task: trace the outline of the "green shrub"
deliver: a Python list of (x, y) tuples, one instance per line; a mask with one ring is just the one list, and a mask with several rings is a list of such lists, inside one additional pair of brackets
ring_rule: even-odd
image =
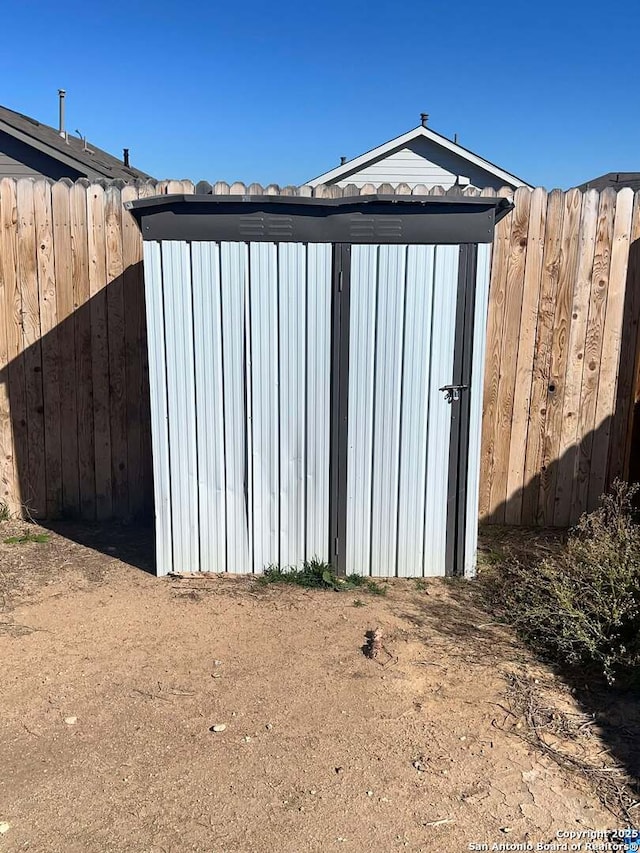
[(525, 565), (519, 560), (488, 569), (481, 578), (481, 586), (489, 602), (505, 620), (513, 624), (524, 640), (559, 663), (585, 668), (603, 675), (610, 684), (617, 678), (634, 679), (640, 666), (640, 526), (634, 521), (632, 499), (639, 489), (616, 481), (610, 494), (603, 496), (600, 508), (582, 517), (561, 551), (537, 564)]

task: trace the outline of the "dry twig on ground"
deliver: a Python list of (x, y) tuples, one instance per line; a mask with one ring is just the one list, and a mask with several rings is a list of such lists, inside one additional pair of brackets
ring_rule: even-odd
[[(561, 747), (562, 740), (576, 742), (588, 736), (590, 727), (595, 721), (591, 714), (569, 714), (560, 710), (543, 700), (540, 689), (534, 679), (522, 674), (512, 673), (508, 677), (509, 684), (506, 696), (508, 703), (507, 713), (518, 721), (510, 730), (516, 733), (568, 771), (580, 775), (593, 786), (603, 805), (614, 815), (625, 820), (631, 828), (640, 828), (631, 813), (640, 803), (634, 795), (631, 779), (622, 767), (616, 764), (601, 764), (594, 761), (599, 755), (608, 754), (608, 750), (601, 750), (592, 758), (582, 749), (583, 755), (575, 754)], [(549, 742), (553, 736), (555, 743)]]

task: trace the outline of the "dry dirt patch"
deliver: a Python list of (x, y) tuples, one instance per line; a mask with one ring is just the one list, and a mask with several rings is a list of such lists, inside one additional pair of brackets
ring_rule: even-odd
[[(10, 827), (0, 838), (0, 851), (203, 853), (333, 851), (464, 851), (471, 842), (550, 841), (558, 830), (602, 828), (616, 824), (589, 786), (503, 728), (507, 672), (526, 670), (552, 678), (454, 582), (390, 581), (387, 596), (257, 586), (250, 578), (158, 579), (116, 558), (122, 547), (100, 544), (105, 554), (52, 533), (45, 543), (0, 544), (2, 699), (0, 722), (0, 820)], [(361, 652), (367, 630), (381, 628), (385, 652), (372, 661)], [(18, 524), (1, 524), (0, 542), (25, 528)]]

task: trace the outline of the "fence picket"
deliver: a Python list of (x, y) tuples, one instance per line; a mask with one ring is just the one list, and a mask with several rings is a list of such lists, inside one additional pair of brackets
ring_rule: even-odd
[(61, 426), (58, 327), (56, 300), (57, 281), (55, 272), (51, 190), (51, 186), (47, 180), (39, 180), (34, 183), (34, 221), (36, 233), (36, 246), (41, 339), (44, 422), (46, 428), (45, 448), (46, 503), (48, 517), (56, 517), (60, 511), (62, 495)]
[(88, 250), (88, 267), (90, 300), (91, 346), (94, 438), (94, 471), (96, 491), (96, 516), (98, 520), (109, 518), (112, 514), (111, 437), (109, 405), (109, 366), (106, 286), (107, 280), (106, 266), (105, 193), (102, 186), (95, 184), (89, 187), (87, 192)]
[(484, 373), (483, 413), (481, 451), (481, 477), (479, 501), (480, 517), (488, 518), (491, 510), (494, 458), (497, 430), (496, 426), (501, 363), (501, 344), (503, 333), (506, 304), (506, 277), (512, 220), (512, 216), (507, 216), (497, 226), (494, 240), (487, 325), (487, 343)]
[(513, 411), (518, 349), (520, 340), (524, 277), (531, 194), (530, 189), (518, 189), (515, 195), (515, 208), (511, 217), (511, 227), (504, 294), (505, 305), (504, 310), (503, 330), (500, 339), (499, 361), (500, 367), (497, 391), (491, 491), (489, 510), (492, 520), (497, 523), (504, 523), (506, 510), (508, 473), (510, 445), (513, 433)]
[[(106, 189), (105, 221), (107, 285), (106, 289), (109, 367), (109, 404), (111, 447), (111, 472), (113, 512), (118, 518), (127, 518), (129, 514), (127, 472), (127, 419), (125, 329), (125, 302), (122, 235), (122, 211), (121, 192), (119, 188), (112, 186)], [(174, 191), (169, 187), (169, 193)]]
[(611, 249), (616, 201), (616, 193), (611, 189), (606, 189), (600, 194), (593, 266), (591, 276), (589, 307), (585, 340), (584, 360), (578, 421), (578, 449), (577, 474), (574, 478), (572, 486), (571, 523), (577, 521), (580, 515), (589, 508), (589, 481), (596, 416), (596, 411), (605, 318), (607, 286), (609, 275)]
[(538, 524), (538, 499), (543, 470), (543, 445), (545, 430), (546, 407), (556, 302), (556, 298), (560, 259), (564, 197), (561, 191), (553, 190), (548, 197), (545, 231), (545, 243), (542, 266), (537, 326), (532, 372), (531, 394), (522, 504), (522, 524)]
[(504, 521), (508, 524), (520, 524), (522, 520), (522, 505), (527, 438), (530, 411), (533, 364), (537, 326), (547, 206), (547, 193), (538, 187), (532, 192), (529, 216), (523, 289), (522, 312), (518, 345), (508, 469), (506, 487), (507, 502)]
[(582, 193), (576, 188), (564, 194), (564, 210), (558, 262), (557, 284), (547, 384), (546, 407), (542, 445), (542, 457), (538, 519), (542, 525), (554, 525), (559, 452), (563, 418), (563, 405), (573, 293), (574, 289), (582, 199)]
[(54, 234), (54, 246), (58, 332), (60, 360), (61, 443), (62, 479), (62, 514), (68, 517), (78, 517), (80, 509), (78, 454), (77, 410), (75, 326), (73, 318), (74, 307), (74, 296), (72, 263), (71, 210), (71, 184), (62, 180), (52, 186), (52, 210)]
[(14, 423), (26, 422), (26, 404), (24, 374), (18, 357), (20, 350), (20, 330), (19, 321), (21, 309), (21, 299), (18, 287), (16, 182), (10, 179), (1, 179), (0, 184), (0, 270), (2, 309), (0, 339), (0, 355), (2, 361), (1, 437), (2, 443), (2, 500), (11, 513), (19, 512), (22, 504), (22, 485), (18, 476), (17, 463), (18, 446), (24, 453), (24, 442), (20, 444), (20, 429), (14, 429)]
[[(142, 255), (138, 227), (129, 211), (122, 210), (122, 246), (124, 291), (126, 304), (124, 337), (125, 342), (126, 396), (127, 414), (127, 473), (129, 513), (134, 518), (141, 514), (144, 506), (144, 488), (142, 428), (143, 398), (145, 391), (143, 387), (142, 346), (144, 327), (144, 309)], [(139, 197), (135, 186), (123, 187), (121, 195), (122, 204)]]
[(594, 506), (606, 488), (610, 438), (615, 404), (623, 318), (624, 300), (634, 195), (632, 189), (626, 188), (619, 191), (616, 203), (604, 329), (603, 333), (606, 344), (602, 351), (596, 408), (596, 418), (589, 479), (589, 505)]
[(598, 212), (598, 192), (591, 190), (584, 194), (579, 237), (577, 243), (577, 264), (573, 287), (570, 327), (567, 348), (568, 353), (563, 398), (563, 406), (557, 462), (558, 470), (556, 486), (556, 500), (554, 514), (554, 524), (558, 526), (568, 526), (571, 518), (571, 504), (574, 479), (577, 475), (580, 396), (584, 364), (584, 353), (589, 307), (590, 286), (595, 247)]
[(22, 336), (20, 357), (24, 363), (26, 410), (26, 430), (28, 461), (28, 477), (23, 487), (23, 502), (28, 506), (30, 514), (35, 518), (44, 518), (47, 512), (46, 491), (42, 373), (41, 336), (36, 255), (34, 204), (34, 181), (22, 178), (17, 184), (18, 242), (18, 265), (22, 307), (21, 312)]
[(71, 189), (72, 268), (74, 292), (74, 307), (77, 391), (77, 418), (80, 513), (83, 519), (95, 520), (96, 508), (95, 456), (94, 439), (93, 404), (91, 391), (92, 369), (90, 298), (87, 215), (87, 185), (78, 181)]
[(632, 219), (629, 254), (629, 263), (625, 293), (623, 332), (619, 362), (618, 382), (615, 409), (616, 414), (611, 435), (608, 480), (616, 478), (631, 479), (636, 476), (637, 466), (636, 462), (633, 473), (629, 471), (634, 411), (637, 398), (635, 386), (640, 366), (640, 287), (633, 285), (640, 281), (640, 193), (635, 194)]

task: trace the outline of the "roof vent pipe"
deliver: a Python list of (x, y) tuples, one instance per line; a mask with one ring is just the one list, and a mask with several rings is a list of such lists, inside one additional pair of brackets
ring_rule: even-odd
[(345, 156), (341, 156), (340, 159), (340, 165), (344, 165), (347, 161), (347, 157)]
[(58, 90), (59, 100), (59, 135), (64, 138), (66, 138), (65, 127), (65, 100), (66, 92), (63, 88)]
[(421, 121), (421, 126), (426, 128), (429, 117), (429, 114), (425, 113), (421, 113), (420, 115)]
[(456, 133), (454, 133), (454, 140), (453, 140), (455, 144), (458, 144), (458, 134)]
[(130, 166), (129, 159), (129, 149), (127, 148), (123, 148), (123, 162), (125, 167), (129, 167)]
[(75, 133), (78, 135), (81, 140), (83, 144), (83, 151), (87, 152), (91, 152), (87, 144), (87, 140), (86, 136), (83, 136), (79, 129), (76, 129)]

